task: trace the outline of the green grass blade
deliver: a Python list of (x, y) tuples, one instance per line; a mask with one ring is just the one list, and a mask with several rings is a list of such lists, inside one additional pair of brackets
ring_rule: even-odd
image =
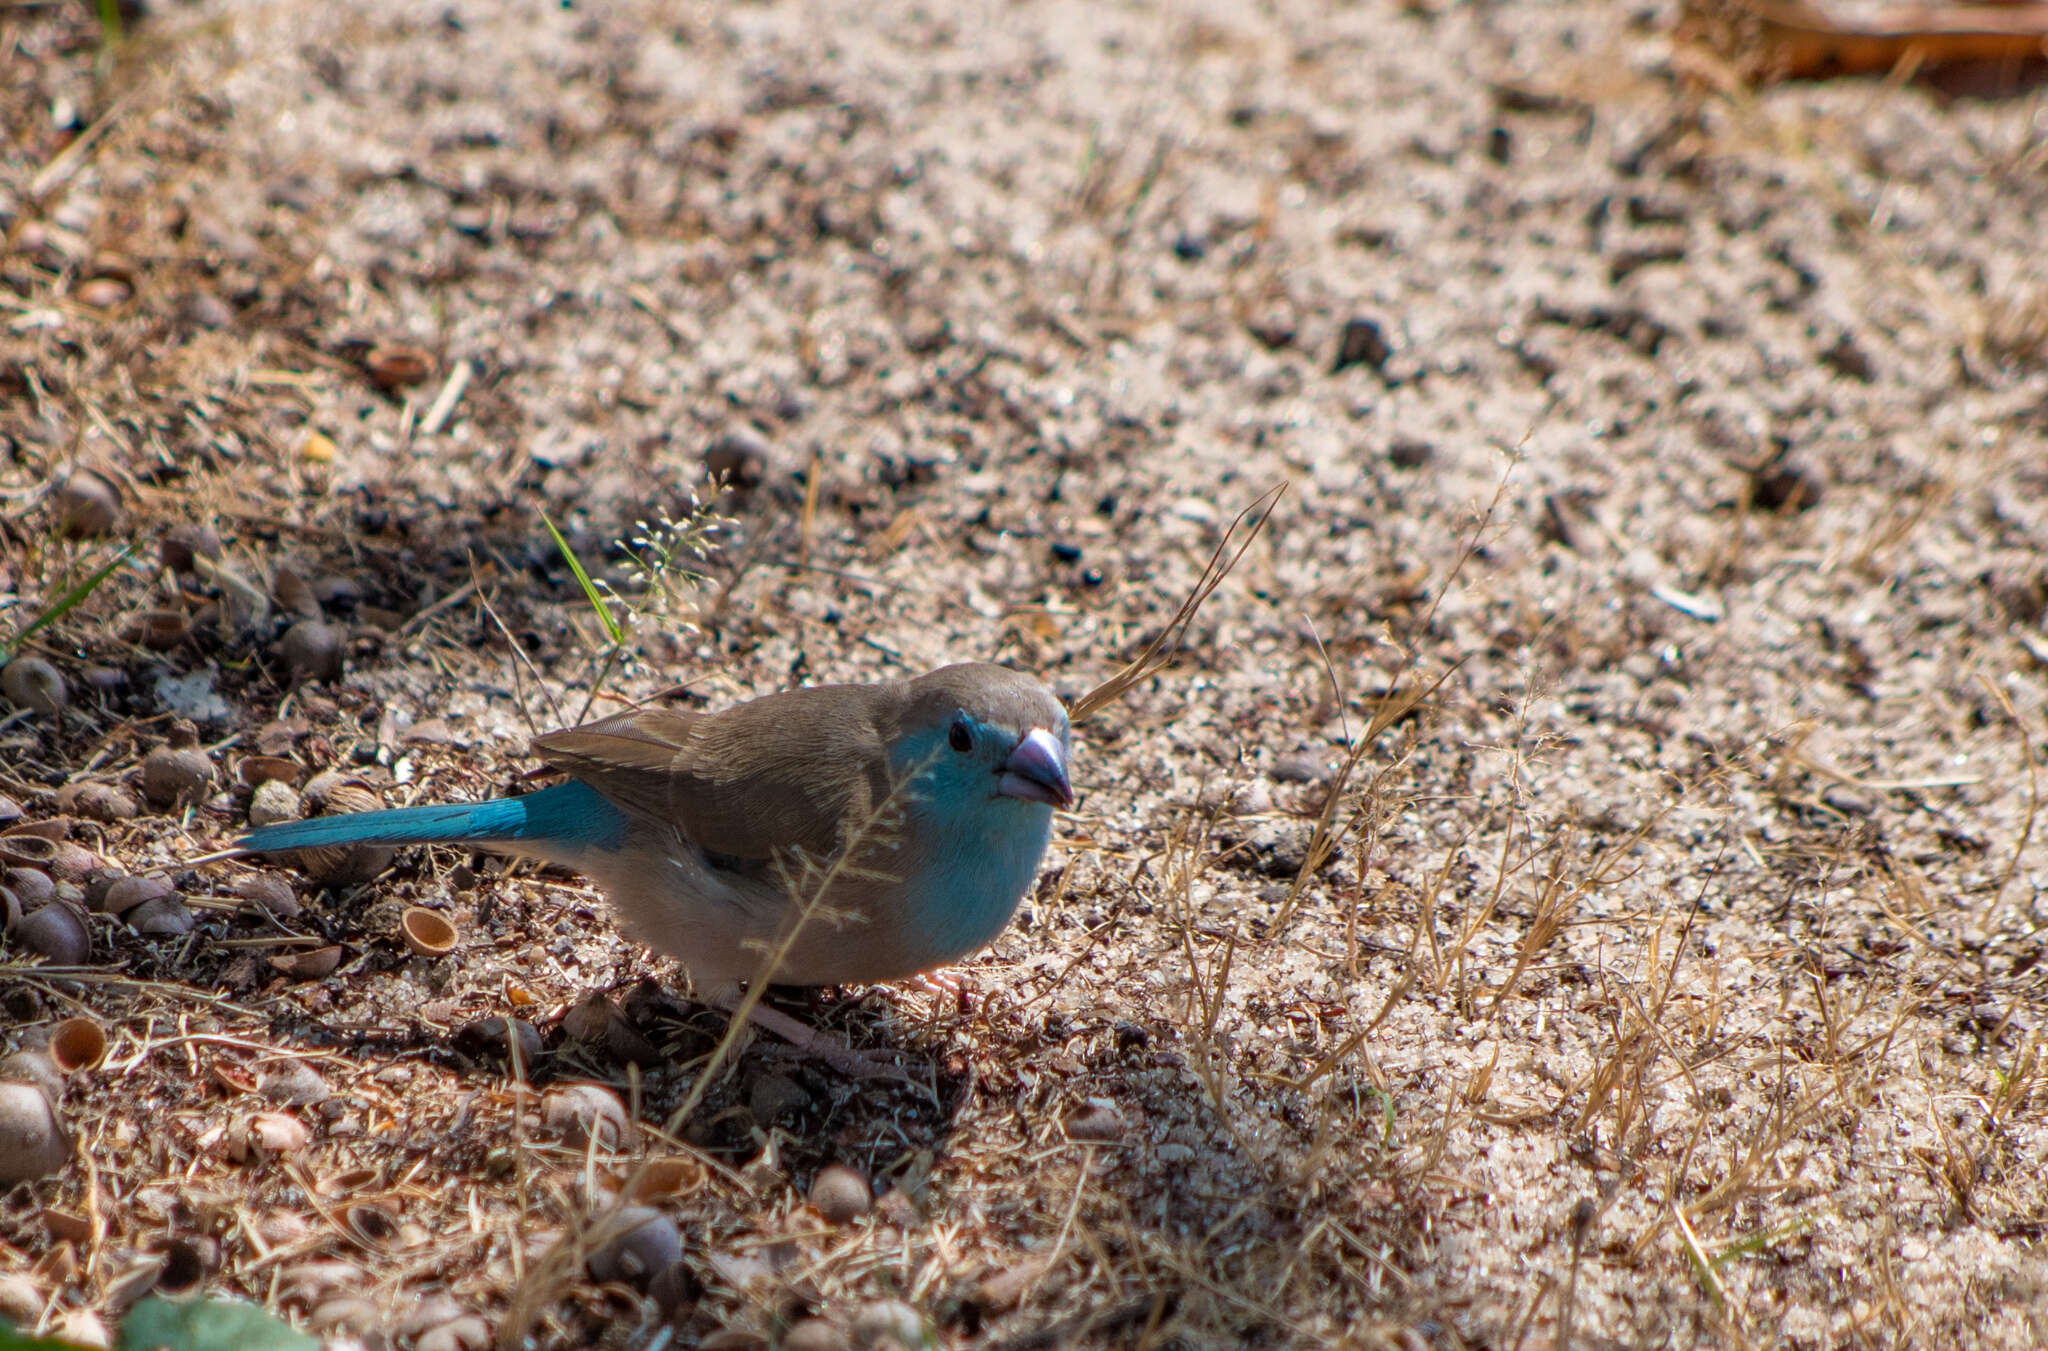
[(130, 544), (125, 546), (108, 562), (64, 594), (38, 617), (31, 621), (0, 649), (0, 656), (10, 655), (37, 632), (56, 622), (82, 602), (134, 553), (136, 545)]
[(542, 519), (559, 550), (571, 569), (614, 646), (620, 645), (624, 639), (624, 634), (573, 550), (547, 513), (541, 510)]

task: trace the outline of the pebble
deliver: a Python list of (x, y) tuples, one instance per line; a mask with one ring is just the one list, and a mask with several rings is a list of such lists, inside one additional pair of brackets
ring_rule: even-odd
[(1331, 373), (1340, 372), (1354, 365), (1367, 365), (1378, 371), (1382, 370), (1392, 354), (1392, 349), (1378, 322), (1369, 318), (1355, 317), (1346, 321), (1342, 329)]
[(758, 1075), (750, 1086), (749, 1105), (756, 1122), (765, 1126), (801, 1111), (810, 1104), (809, 1094), (789, 1076), (769, 1072)]
[(258, 785), (252, 795), (248, 816), (249, 822), (255, 828), (299, 819), (303, 814), (299, 792), (280, 779), (267, 779)]

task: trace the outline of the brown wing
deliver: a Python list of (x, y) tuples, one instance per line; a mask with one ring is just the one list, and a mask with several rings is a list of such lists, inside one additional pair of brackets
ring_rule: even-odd
[(534, 749), (550, 766), (571, 774), (631, 811), (677, 828), (707, 850), (734, 858), (767, 859), (778, 849), (797, 845), (821, 857), (837, 848), (842, 822), (861, 819), (888, 790), (882, 714), (901, 686), (845, 685), (782, 692), (711, 715), (645, 708), (537, 738)]

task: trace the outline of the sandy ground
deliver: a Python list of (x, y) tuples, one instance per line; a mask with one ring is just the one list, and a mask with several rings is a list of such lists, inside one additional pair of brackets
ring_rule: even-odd
[[(2034, 89), (1961, 97), (1896, 79), (1743, 89), (1673, 42), (1669, 5), (1465, 4), (264, 4), (158, 7), (111, 47), (78, 5), (0, 9), (0, 632), (14, 633), (127, 541), (136, 556), (27, 646), (68, 682), (66, 714), (0, 713), (0, 792), (92, 854), (79, 891), (161, 864), (197, 925), (175, 934), (95, 914), (87, 962), (55, 970), (11, 940), (0, 979), (13, 1044), (86, 1012), (111, 1035), (107, 1061), (64, 1087), (78, 1157), (0, 1204), (0, 1267), (13, 1316), (89, 1340), (152, 1280), (249, 1297), (340, 1342), (726, 1346), (2029, 1346), (2048, 1339), (2041, 780), (2048, 721), (2048, 105)], [(416, 849), (371, 882), (324, 887), (275, 866), (184, 866), (247, 823), (257, 753), (347, 773), (386, 804), (503, 792), (530, 768), (528, 734), (676, 686), (710, 707), (791, 684), (1001, 658), (1078, 697), (1159, 633), (1240, 508), (1284, 482), (1270, 526), (1202, 611), (1175, 666), (1076, 731), (1080, 800), (1017, 924), (969, 967), (971, 1007), (915, 990), (846, 990), (781, 1005), (917, 1066), (917, 1086), (855, 1083), (756, 1041), (705, 1074), (724, 1021), (610, 927), (601, 899), (573, 877)], [(605, 1283), (543, 1259), (646, 1156), (681, 1262)], [(622, 540), (689, 507), (710, 466), (734, 471), (701, 585), (636, 591)], [(194, 805), (152, 806), (137, 768), (183, 709), (222, 776)], [(579, 1079), (613, 1084), (639, 1123), (608, 1149), (577, 1149), (536, 1095)], [(544, 509), (639, 617), (618, 661), (540, 518)], [(876, 1208), (847, 1222), (806, 1200), (832, 1162), (872, 1179)], [(542, 1034), (526, 1087), (469, 1025), (516, 1015)], [(453, 957), (412, 956), (395, 937), (406, 904), (456, 922)], [(170, 527), (216, 530), (220, 558), (179, 573), (156, 562)], [(250, 876), (295, 880), (294, 914), (254, 912)], [(329, 974), (272, 963), (338, 944)]]

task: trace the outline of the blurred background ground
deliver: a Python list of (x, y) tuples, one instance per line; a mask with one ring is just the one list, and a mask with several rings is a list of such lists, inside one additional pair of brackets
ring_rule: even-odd
[[(13, 1317), (86, 1340), (164, 1273), (370, 1345), (470, 1346), (534, 1300), (536, 1344), (819, 1346), (2036, 1346), (2046, 1337), (2041, 783), (2048, 668), (2048, 104), (2015, 70), (1966, 90), (1897, 76), (1747, 88), (1724, 51), (1679, 42), (1670, 5), (1518, 4), (228, 4), (132, 13), (119, 41), (71, 3), (0, 9), (0, 633), (14, 634), (128, 543), (134, 556), (24, 649), (66, 682), (66, 710), (0, 712), (0, 789), (33, 823), (68, 817), (81, 897), (158, 865), (178, 893), (147, 925), (94, 913), (85, 962), (55, 969), (11, 938), (0, 980), (15, 1045), (83, 1012), (109, 1029), (107, 1062), (63, 1087), (79, 1156), (0, 1206), (0, 1264)], [(1157, 633), (1240, 507), (1281, 481), (1287, 496), (1170, 671), (1077, 732), (1077, 806), (1016, 926), (972, 965), (970, 1011), (916, 991), (841, 991), (784, 1005), (918, 1065), (919, 1086), (855, 1084), (751, 1042), (667, 1143), (634, 1129), (587, 1156), (472, 1025), (517, 1016), (538, 1029), (530, 1080), (610, 1082), (650, 1127), (683, 1102), (723, 1024), (613, 930), (577, 879), (414, 850), (371, 884), (321, 887), (271, 867), (179, 867), (245, 826), (257, 779), (339, 769), (386, 804), (510, 789), (529, 733), (663, 691), (714, 706), (805, 680), (881, 678), (968, 657), (1012, 661), (1076, 697)], [(552, 1280), (537, 1260), (632, 1160), (675, 1160), (650, 1196), (681, 1242), (664, 1279)], [(646, 598), (625, 566), (637, 523), (683, 513), (711, 470), (728, 475), (703, 587)], [(140, 781), (179, 711), (221, 779), (183, 804)], [(540, 519), (644, 616), (618, 661)], [(829, 1163), (868, 1177), (881, 1199), (859, 1217), (806, 1200)], [(455, 922), (454, 956), (412, 956), (396, 937), (407, 904)], [(1347, 746), (1401, 688), (1432, 690), (1341, 775)], [(297, 880), (262, 911), (257, 875)]]

